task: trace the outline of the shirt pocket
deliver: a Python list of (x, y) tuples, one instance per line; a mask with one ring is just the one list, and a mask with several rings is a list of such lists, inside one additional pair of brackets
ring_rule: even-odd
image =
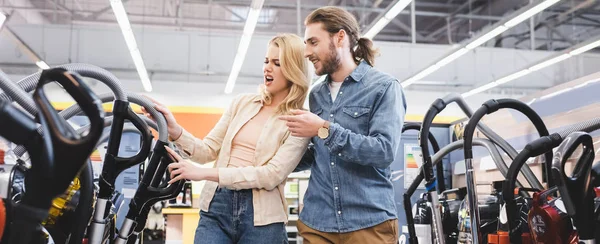
[[(371, 109), (369, 107), (357, 106), (346, 106), (341, 109), (345, 117), (340, 122), (347, 125), (344, 127), (353, 131), (353, 132), (366, 135), (368, 133), (368, 129), (370, 113)], [(346, 122), (348, 123), (343, 123)]]

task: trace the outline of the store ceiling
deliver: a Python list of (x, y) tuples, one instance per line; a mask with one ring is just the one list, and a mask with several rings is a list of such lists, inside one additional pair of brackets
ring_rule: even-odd
[[(242, 33), (251, 0), (123, 0), (131, 23), (135, 26), (163, 30), (168, 35), (169, 31), (201, 31), (205, 33)], [(515, 11), (529, 4), (530, 0), (415, 0), (415, 41), (420, 44), (458, 44)], [(532, 39), (529, 20), (517, 26), (484, 46), (513, 49), (558, 51), (600, 34), (600, 0), (563, 0), (536, 16), (533, 22), (534, 34)], [(116, 25), (116, 21), (108, 0), (0, 0), (0, 10), (11, 15), (7, 26), (25, 24), (95, 26)], [(302, 21), (307, 14), (320, 6), (331, 5), (341, 6), (352, 12), (357, 18), (363, 30), (368, 29), (395, 0), (265, 0), (255, 34), (273, 35), (282, 32), (303, 33)], [(409, 6), (376, 36), (375, 40), (394, 42), (411, 42), (413, 34), (411, 30), (411, 12)], [(440, 89), (439, 85), (431, 86), (422, 83), (417, 89)], [(14, 68), (20, 64), (3, 63), (0, 67)], [(452, 86), (465, 86), (465, 90), (470, 88), (472, 84), (452, 84)]]
[[(517, 9), (529, 4), (530, 0), (418, 0), (415, 7), (416, 33), (416, 43), (452, 44), (458, 43)], [(131, 21), (135, 25), (172, 29), (208, 29), (216, 32), (236, 30), (242, 30), (251, 0), (123, 0)], [(600, 28), (600, 7), (597, 0), (570, 0), (559, 3), (537, 16), (534, 25), (536, 29), (535, 40), (536, 49), (547, 50), (559, 49), (581, 40), (585, 40), (593, 30)], [(367, 29), (393, 1), (389, 0), (266, 0), (261, 13), (261, 18), (257, 27), (257, 33), (298, 32), (304, 17), (311, 11), (321, 6), (328, 5), (343, 6), (357, 16), (362, 28)], [(14, 11), (30, 18), (24, 21), (51, 24), (104, 24), (116, 22), (108, 0), (2, 0), (0, 4), (0, 8), (6, 12)], [(379, 40), (407, 42), (411, 41), (411, 21), (410, 8), (407, 8), (390, 23), (375, 39)], [(521, 28), (523, 32), (510, 35), (498, 40), (495, 46), (500, 47), (530, 49), (528, 23)]]

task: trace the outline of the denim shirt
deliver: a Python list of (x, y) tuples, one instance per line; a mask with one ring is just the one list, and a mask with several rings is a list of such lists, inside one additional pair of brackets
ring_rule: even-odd
[(304, 197), (304, 206), (299, 217), (304, 224), (318, 231), (343, 233), (371, 227), (391, 219), (397, 219), (393, 185), (390, 178), (391, 174), (390, 165), (394, 160), (397, 149), (400, 145), (401, 133), (406, 107), (405, 97), (398, 80), (372, 67), (363, 61), (343, 82), (333, 103), (328, 85), (330, 81), (329, 75), (326, 80), (313, 88), (309, 96), (310, 111), (331, 122), (329, 135), (325, 140), (315, 137), (311, 139), (311, 144), (296, 171), (310, 168), (311, 174), (307, 190)]

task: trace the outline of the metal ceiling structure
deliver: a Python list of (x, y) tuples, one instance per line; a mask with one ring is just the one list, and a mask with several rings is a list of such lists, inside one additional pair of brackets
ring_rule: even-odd
[[(528, 4), (530, 0), (417, 0), (415, 4), (415, 42), (420, 43), (451, 44), (458, 43), (517, 9)], [(245, 20), (245, 16), (251, 0), (129, 0), (124, 2), (132, 24), (163, 28), (188, 29), (210, 29), (216, 31), (242, 30)], [(537, 16), (533, 22), (534, 37), (528, 28), (531, 23), (522, 31), (509, 34), (497, 39), (495, 47), (531, 49), (531, 39), (534, 39), (534, 48), (540, 50), (551, 50), (560, 49), (586, 39), (592, 31), (600, 29), (600, 7), (597, 0), (570, 0), (559, 3)], [(303, 17), (311, 11), (321, 6), (328, 5), (342, 6), (357, 16), (362, 28), (368, 28), (386, 8), (395, 1), (387, 0), (267, 0), (264, 4), (256, 33), (301, 32)], [(9, 13), (15, 12), (27, 16), (27, 22), (59, 24), (103, 24), (116, 22), (108, 0), (1, 0), (0, 9)], [(412, 38), (411, 23), (411, 12), (408, 7), (376, 36), (376, 40), (410, 42)]]
[[(446, 45), (451, 44), (459, 44), (532, 2), (532, 0), (415, 0), (413, 12), (409, 6), (391, 21), (374, 39), (380, 41)], [(514, 49), (560, 51), (600, 34), (600, 0), (563, 0), (487, 43), (484, 46)], [(251, 0), (122, 0), (132, 25), (167, 30), (208, 31), (215, 33), (241, 33), (244, 27)], [(116, 24), (116, 19), (111, 9), (110, 0), (0, 0), (0, 10), (10, 16), (8, 27), (15, 24), (98, 25)], [(396, 0), (265, 0), (263, 5), (255, 32), (268, 35), (284, 32), (299, 33), (302, 37), (304, 16), (319, 7), (327, 5), (341, 6), (353, 13), (357, 18), (363, 30), (367, 30)], [(456, 89), (464, 91), (474, 87), (470, 84), (451, 84)], [(440, 89), (431, 87), (426, 81), (418, 84), (418, 89)], [(532, 85), (536, 91), (545, 88)]]

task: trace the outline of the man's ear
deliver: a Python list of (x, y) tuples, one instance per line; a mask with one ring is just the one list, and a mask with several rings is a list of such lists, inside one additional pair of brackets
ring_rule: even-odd
[(345, 30), (342, 29), (338, 31), (339, 32), (335, 34), (337, 37), (336, 47), (343, 47), (343, 43), (344, 41), (347, 37)]

